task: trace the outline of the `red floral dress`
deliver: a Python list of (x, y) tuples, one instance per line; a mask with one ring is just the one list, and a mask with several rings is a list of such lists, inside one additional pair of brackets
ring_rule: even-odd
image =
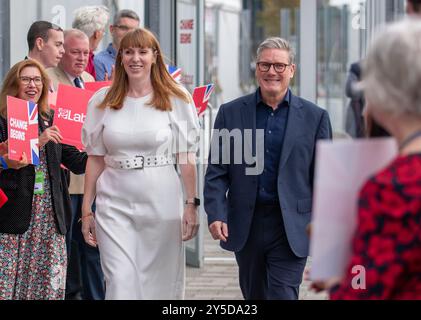
[[(339, 286), (331, 291), (331, 299), (421, 299), (421, 153), (399, 157), (384, 170), (368, 181), (361, 190), (359, 201), (359, 218), (357, 230), (353, 242), (353, 255), (344, 279)], [(351, 270), (356, 266), (364, 267), (365, 274)], [(357, 276), (359, 280), (355, 281)]]
[(42, 171), (44, 178), (44, 195), (34, 195), (31, 220), (29, 229), (22, 235), (0, 233), (0, 300), (59, 300), (64, 299), (67, 261), (66, 251), (65, 236), (60, 234), (57, 228), (53, 211), (51, 193), (45, 151), (40, 149), (40, 164), (36, 169)]

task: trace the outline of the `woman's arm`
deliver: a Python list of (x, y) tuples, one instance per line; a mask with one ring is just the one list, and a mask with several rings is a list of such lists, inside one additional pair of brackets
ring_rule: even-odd
[(81, 174), (85, 173), (88, 157), (86, 153), (87, 152), (83, 152), (79, 151), (76, 147), (70, 145), (62, 144), (62, 164), (73, 173), (78, 175)]
[[(196, 188), (196, 176), (197, 178), (195, 158), (197, 156), (193, 153), (178, 153), (177, 156), (177, 161), (179, 165), (181, 174), (181, 178), (183, 183), (187, 199), (191, 199), (197, 197)], [(199, 226), (199, 220), (197, 214), (197, 207), (192, 204), (187, 204), (184, 209), (183, 222), (183, 232), (182, 237), (183, 241), (191, 240), (197, 233)]]
[(82, 209), (82, 232), (85, 240), (90, 246), (96, 247), (97, 245), (95, 231), (95, 226), (94, 217), (91, 208), (96, 195), (96, 184), (99, 177), (102, 173), (105, 167), (104, 156), (89, 156), (88, 159), (86, 169), (84, 191), (84, 195)]

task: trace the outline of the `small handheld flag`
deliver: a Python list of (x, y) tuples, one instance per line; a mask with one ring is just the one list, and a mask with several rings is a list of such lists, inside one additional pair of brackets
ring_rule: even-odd
[(193, 98), (198, 114), (198, 116), (202, 115), (205, 111), (208, 105), (210, 97), (215, 87), (213, 84), (208, 84), (208, 85), (200, 87), (195, 88), (193, 94)]
[(168, 65), (167, 67), (170, 74), (173, 78), (176, 81), (180, 83), (181, 83), (182, 77), (182, 69), (175, 66)]

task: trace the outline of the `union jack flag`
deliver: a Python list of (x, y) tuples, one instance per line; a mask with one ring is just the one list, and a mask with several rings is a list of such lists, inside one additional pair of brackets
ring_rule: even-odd
[(30, 101), (27, 101), (28, 119), (29, 125), (38, 125), (38, 111), (37, 104), (34, 103)]
[[(30, 126), (32, 127), (32, 131), (38, 131), (38, 105), (30, 101), (27, 102), (27, 103), (29, 126)], [(35, 165), (39, 165), (40, 162), (39, 157), (39, 140), (37, 135), (36, 138), (34, 138), (30, 139), (30, 150), (31, 158), (27, 160), (31, 163)]]
[[(9, 158), (12, 160), (20, 161), (24, 151), (28, 159), (28, 162), (34, 165), (39, 165), (40, 161), (39, 157), (38, 120), (38, 107), (35, 103), (8, 96), (7, 99), (7, 106), (8, 122), (10, 125), (8, 126), (9, 140), (8, 146), (9, 148)], [(27, 126), (21, 125), (27, 122)]]
[(175, 66), (168, 65), (167, 67), (170, 74), (173, 78), (176, 81), (180, 83), (181, 83), (182, 77), (182, 69)]
[(193, 94), (193, 99), (199, 116), (205, 111), (208, 105), (210, 97), (215, 88), (214, 84), (208, 84), (208, 85), (200, 87), (195, 88)]

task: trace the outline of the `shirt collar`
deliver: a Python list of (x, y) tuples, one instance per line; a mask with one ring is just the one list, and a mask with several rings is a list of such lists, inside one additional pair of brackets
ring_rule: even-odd
[[(280, 107), (285, 101), (289, 107), (290, 106), (291, 96), (291, 91), (292, 90), (288, 89), (286, 94), (282, 101), (278, 104), (278, 107)], [(256, 105), (259, 105), (264, 102), (262, 99), (261, 90), (259, 87), (256, 92)]]
[(117, 55), (117, 50), (114, 48), (112, 43), (110, 43), (107, 48), (107, 52), (113, 57), (116, 57)]

